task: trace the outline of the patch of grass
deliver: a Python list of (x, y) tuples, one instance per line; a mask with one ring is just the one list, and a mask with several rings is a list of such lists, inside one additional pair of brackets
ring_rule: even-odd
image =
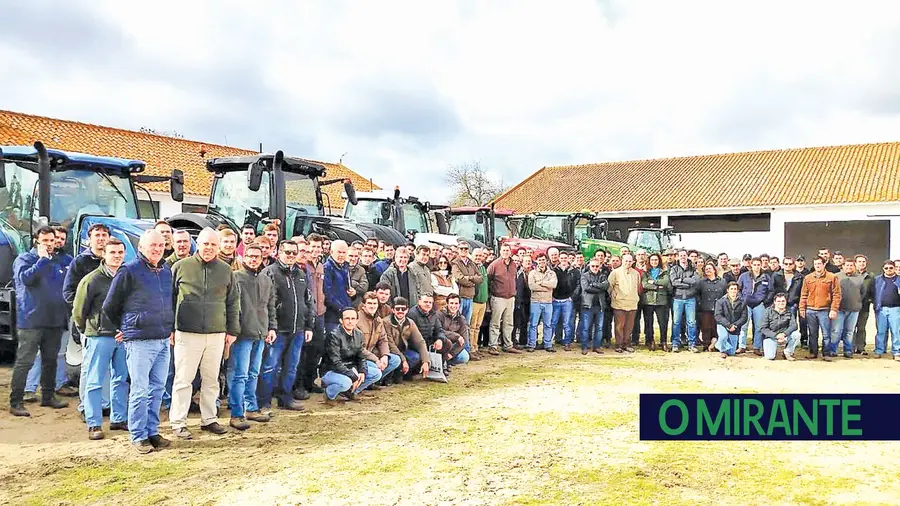
[(121, 504), (154, 504), (169, 496), (164, 490), (153, 490), (154, 485), (164, 487), (171, 482), (182, 479), (190, 475), (196, 469), (182, 461), (174, 460), (157, 460), (149, 462), (132, 461), (107, 462), (95, 460), (84, 462), (78, 462), (75, 467), (64, 469), (49, 476), (53, 486), (40, 486), (29, 492), (25, 504), (42, 505), (64, 502), (77, 504), (90, 503), (116, 498), (115, 502)]

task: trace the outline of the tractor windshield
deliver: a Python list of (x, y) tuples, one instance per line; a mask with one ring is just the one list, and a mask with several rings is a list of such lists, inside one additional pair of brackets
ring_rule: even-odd
[(473, 212), (472, 214), (454, 214), (450, 221), (449, 230), (450, 234), (485, 243), (485, 235), (484, 224), (478, 224), (476, 220), (476, 216)]
[[(270, 172), (263, 172), (260, 187), (257, 191), (253, 191), (248, 187), (248, 171), (230, 171), (223, 174), (215, 180), (209, 205), (209, 209), (229, 220), (236, 228), (246, 224), (255, 225), (260, 233), (265, 220), (269, 217), (270, 189)], [(287, 221), (285, 230), (292, 231), (298, 230), (296, 226), (298, 221), (308, 216), (319, 216), (324, 213), (319, 205), (315, 181), (307, 176), (284, 171), (286, 210)]]
[[(129, 177), (119, 173), (111, 173), (84, 168), (51, 172), (50, 216), (48, 221), (65, 226), (70, 230), (69, 237), (74, 238), (74, 228), (82, 216), (87, 214), (111, 216), (119, 218), (139, 218), (138, 207)], [(7, 186), (0, 188), (0, 224), (6, 232), (13, 232), (19, 242), (19, 252), (29, 244), (31, 233), (38, 220), (38, 176), (36, 163), (17, 161), (0, 162)]]
[(344, 217), (350, 220), (362, 223), (372, 223), (394, 228), (394, 223), (391, 203), (387, 201), (374, 199), (359, 199), (356, 205), (349, 202), (346, 205)]
[(566, 231), (566, 223), (567, 217), (563, 216), (536, 216), (534, 220), (533, 231), (532, 233), (535, 238), (568, 244), (569, 242)]
[(404, 203), (402, 207), (404, 215), (404, 221), (407, 231), (412, 230), (418, 233), (426, 233), (430, 232), (429, 225), (426, 213), (417, 205), (410, 203)]

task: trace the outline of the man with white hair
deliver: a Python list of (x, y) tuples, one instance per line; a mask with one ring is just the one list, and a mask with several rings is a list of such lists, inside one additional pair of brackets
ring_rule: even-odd
[(161, 233), (149, 229), (140, 237), (138, 258), (120, 267), (112, 280), (109, 291), (104, 301), (102, 310), (112, 325), (119, 329), (115, 339), (123, 339), (126, 355), (126, 362), (130, 380), (130, 387), (128, 411), (128, 428), (132, 445), (143, 455), (170, 445), (168, 441), (158, 434), (159, 415), (169, 362), (169, 342), (173, 338), (174, 316), (171, 302), (172, 298), (171, 270), (163, 259), (165, 240)]
[(356, 290), (351, 285), (349, 267), (347, 262), (348, 244), (342, 240), (337, 240), (331, 243), (331, 254), (324, 263), (323, 274), (323, 289), (325, 305), (325, 327), (326, 333), (336, 329), (340, 323), (342, 311), (352, 305), (352, 298), (357, 295)]
[(176, 263), (172, 270), (172, 286), (175, 310), (174, 357), (175, 373), (169, 417), (174, 434), (181, 439), (192, 439), (186, 425), (192, 394), (192, 384), (199, 367), (201, 378), (200, 400), (201, 416), (201, 430), (217, 434), (224, 434), (227, 430), (218, 423), (216, 402), (219, 392), (219, 372), (225, 348), (233, 344), (240, 329), (239, 315), (240, 311), (239, 290), (234, 281), (231, 267), (219, 258), (219, 235), (212, 228), (204, 228), (197, 238), (197, 253)]

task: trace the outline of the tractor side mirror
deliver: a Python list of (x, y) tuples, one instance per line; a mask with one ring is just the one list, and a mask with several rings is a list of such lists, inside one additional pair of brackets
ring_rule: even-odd
[(265, 167), (261, 163), (257, 162), (249, 165), (248, 172), (248, 187), (251, 191), (255, 192), (259, 190), (261, 186), (262, 179), (262, 175), (265, 169)]
[(348, 178), (344, 183), (344, 191), (350, 204), (357, 205), (358, 202), (355, 191), (355, 188), (352, 183)]
[(480, 225), (484, 223), (484, 217), (483, 213), (479, 212), (476, 212), (475, 217), (476, 223)]
[(622, 234), (620, 230), (614, 230), (612, 233), (612, 234), (616, 239), (621, 241), (622, 237)]
[(380, 205), (380, 215), (383, 220), (390, 221), (392, 217), (392, 205), (387, 202), (382, 202)]
[(170, 194), (173, 200), (177, 202), (182, 202), (184, 198), (184, 175), (182, 170), (178, 169), (173, 169), (170, 181)]
[(5, 168), (2, 161), (3, 155), (2, 150), (0, 150), (0, 188), (6, 188), (7, 184), (6, 185)]

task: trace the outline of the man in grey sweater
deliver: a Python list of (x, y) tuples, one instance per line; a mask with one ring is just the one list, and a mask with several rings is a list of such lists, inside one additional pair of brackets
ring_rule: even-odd
[(840, 284), (842, 297), (837, 315), (832, 324), (832, 330), (828, 350), (823, 350), (826, 361), (831, 357), (836, 357), (839, 342), (843, 341), (843, 353), (845, 358), (852, 358), (854, 349), (854, 333), (865, 296), (865, 277), (855, 269), (855, 262), (844, 262), (840, 273), (835, 276)]

